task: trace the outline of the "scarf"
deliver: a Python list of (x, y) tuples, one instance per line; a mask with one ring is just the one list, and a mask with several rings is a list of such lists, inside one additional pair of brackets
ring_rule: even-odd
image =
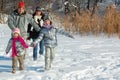
[(18, 38), (13, 38), (12, 43), (12, 55), (11, 56), (13, 57), (19, 55), (17, 53), (16, 42), (19, 41), (22, 45), (24, 48), (28, 48), (28, 45), (26, 44), (24, 39), (20, 36), (16, 37)]
[(52, 28), (54, 26), (51, 25), (43, 24), (43, 28), (44, 27), (48, 29)]

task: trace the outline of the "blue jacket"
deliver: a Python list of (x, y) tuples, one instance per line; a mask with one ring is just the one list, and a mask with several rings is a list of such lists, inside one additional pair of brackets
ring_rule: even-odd
[(67, 36), (71, 38), (73, 38), (73, 37), (70, 33), (63, 30), (64, 29), (56, 28), (55, 28), (51, 25), (48, 29), (44, 24), (40, 31), (39, 37), (33, 42), (34, 45), (38, 43), (43, 39), (44, 41), (45, 46), (48, 47), (56, 47), (57, 45), (57, 33), (59, 33), (63, 35)]

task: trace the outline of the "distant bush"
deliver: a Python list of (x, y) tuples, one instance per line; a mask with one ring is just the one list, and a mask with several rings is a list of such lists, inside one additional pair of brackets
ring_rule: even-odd
[(75, 14), (71, 13), (71, 15), (66, 15), (64, 23), (65, 25), (64, 24), (65, 29), (76, 33), (76, 32), (84, 35), (85, 34), (93, 34), (98, 36), (100, 33), (104, 33), (108, 34), (109, 37), (114, 34), (117, 34), (119, 37), (120, 39), (120, 11), (113, 5), (111, 5), (107, 7), (106, 8), (104, 12), (104, 15), (100, 16), (99, 10), (97, 7), (95, 13), (93, 14), (91, 10), (80, 10), (80, 12), (76, 12)]
[(0, 13), (0, 24), (4, 24), (7, 23), (7, 18), (9, 17), (5, 14)]

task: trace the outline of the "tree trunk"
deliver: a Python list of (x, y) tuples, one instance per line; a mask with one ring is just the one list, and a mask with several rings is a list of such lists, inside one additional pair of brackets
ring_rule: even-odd
[(94, 0), (94, 4), (92, 12), (92, 16), (95, 12), (95, 10), (97, 6), (97, 4), (99, 0)]
[(88, 11), (90, 8), (90, 0), (88, 0), (87, 7)]
[(4, 0), (2, 0), (1, 3), (1, 11), (5, 10), (4, 9)]

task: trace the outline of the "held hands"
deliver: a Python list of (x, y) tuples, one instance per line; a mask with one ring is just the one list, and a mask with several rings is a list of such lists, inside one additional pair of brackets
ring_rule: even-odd
[(35, 47), (35, 44), (33, 43), (30, 44), (31, 47)]

